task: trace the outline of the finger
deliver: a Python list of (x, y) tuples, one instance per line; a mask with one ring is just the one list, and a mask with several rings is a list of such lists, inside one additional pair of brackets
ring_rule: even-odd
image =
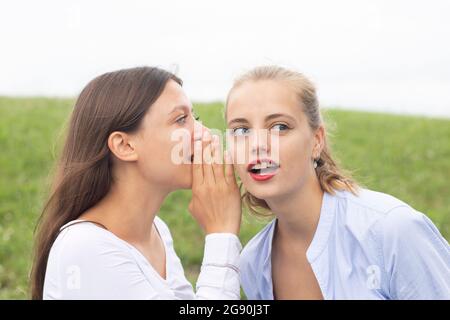
[(225, 180), (227, 183), (228, 184), (236, 184), (236, 180), (234, 174), (234, 169), (231, 156), (229, 151), (227, 150), (224, 151), (225, 163), (225, 172), (224, 177), (225, 175)]
[(193, 186), (198, 184), (202, 184), (204, 179), (202, 163), (202, 156), (203, 158), (202, 151), (202, 142), (201, 140), (198, 140), (194, 141), (194, 151), (193, 166), (192, 170), (193, 174)]
[(206, 183), (210, 183), (214, 184), (215, 182), (214, 175), (212, 167), (212, 155), (211, 136), (209, 132), (205, 131), (203, 135), (203, 181)]
[(221, 149), (220, 139), (218, 135), (213, 135), (212, 144), (212, 149), (213, 165), (212, 165), (215, 178), (216, 182), (224, 179), (223, 164), (222, 147)]

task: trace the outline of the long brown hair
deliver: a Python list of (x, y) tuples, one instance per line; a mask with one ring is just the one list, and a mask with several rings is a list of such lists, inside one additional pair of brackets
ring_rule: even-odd
[[(234, 89), (249, 81), (269, 80), (280, 81), (292, 87), (298, 98), (299, 104), (307, 118), (309, 126), (312, 130), (316, 130), (321, 126), (325, 126), (321, 113), (315, 87), (311, 81), (301, 73), (278, 66), (261, 66), (253, 69), (245, 73), (236, 79), (228, 96), (229, 98)], [(334, 194), (336, 190), (345, 190), (356, 194), (359, 187), (357, 183), (351, 178), (350, 174), (341, 169), (338, 163), (332, 156), (331, 149), (328, 143), (327, 135), (325, 135), (323, 148), (318, 159), (315, 159), (317, 163), (316, 173), (322, 190), (328, 193)], [(252, 213), (262, 216), (271, 216), (269, 205), (262, 199), (256, 197), (247, 191), (243, 190), (242, 199)], [(242, 183), (240, 187), (242, 189)]]
[(62, 226), (68, 222), (78, 218), (82, 213), (96, 204), (107, 194), (113, 181), (111, 154), (107, 144), (108, 136), (115, 131), (132, 132), (138, 130), (141, 121), (151, 105), (156, 101), (161, 94), (167, 82), (172, 79), (181, 85), (182, 81), (172, 73), (155, 67), (140, 67), (112, 72), (101, 75), (89, 82), (80, 94), (76, 102), (71, 116), (67, 135), (60, 158), (57, 163), (56, 172), (51, 192), (36, 226), (34, 257), (31, 273), (31, 299), (42, 299), (46, 268), (50, 250)]

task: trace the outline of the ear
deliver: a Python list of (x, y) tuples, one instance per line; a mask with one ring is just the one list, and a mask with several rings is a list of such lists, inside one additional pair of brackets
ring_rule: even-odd
[(116, 131), (111, 133), (108, 139), (108, 146), (112, 153), (119, 159), (123, 161), (137, 161), (138, 157), (134, 144), (133, 140), (129, 134), (120, 131)]
[(324, 147), (325, 141), (325, 129), (323, 125), (320, 126), (315, 130), (314, 135), (314, 143), (312, 151), (312, 158), (317, 159), (320, 155)]

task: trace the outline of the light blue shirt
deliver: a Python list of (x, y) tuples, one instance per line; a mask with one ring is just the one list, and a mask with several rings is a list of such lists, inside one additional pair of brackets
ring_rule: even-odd
[[(449, 245), (429, 218), (394, 197), (362, 188), (357, 196), (345, 191), (339, 191), (334, 195), (324, 193), (319, 221), (315, 234), (306, 254), (319, 285), (324, 299), (450, 299), (450, 250)], [(241, 254), (241, 280), (244, 291), (248, 299), (261, 299), (270, 300), (274, 298), (272, 281), (271, 262), (272, 240), (276, 222), (275, 218), (246, 245)]]

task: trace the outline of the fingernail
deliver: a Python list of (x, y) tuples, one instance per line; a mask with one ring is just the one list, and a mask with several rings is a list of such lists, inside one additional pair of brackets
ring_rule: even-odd
[(203, 140), (206, 141), (210, 139), (211, 137), (210, 133), (207, 131), (206, 130), (203, 134)]

